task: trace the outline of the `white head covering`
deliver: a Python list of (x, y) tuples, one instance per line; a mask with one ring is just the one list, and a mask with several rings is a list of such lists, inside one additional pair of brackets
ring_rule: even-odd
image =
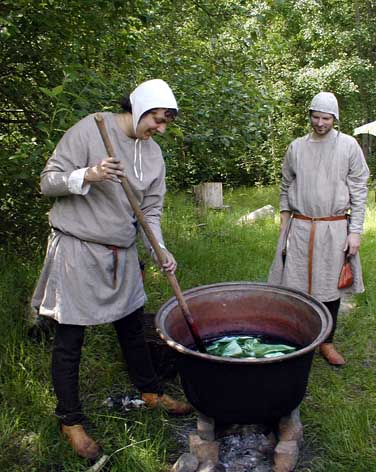
[[(167, 83), (160, 79), (154, 79), (141, 83), (130, 95), (130, 100), (132, 107), (132, 120), (135, 135), (137, 126), (142, 115), (149, 110), (157, 108), (169, 108), (178, 110), (177, 102), (172, 91)], [(134, 161), (133, 165), (135, 176), (141, 181), (143, 181), (142, 150), (142, 141), (136, 137), (134, 149)]]
[(151, 109), (158, 108), (170, 108), (178, 110), (177, 102), (172, 91), (167, 83), (160, 79), (153, 79), (141, 83), (130, 95), (130, 100), (132, 107), (132, 116), (134, 131), (136, 134), (136, 129), (142, 114)]
[(315, 111), (332, 114), (339, 121), (339, 109), (337, 100), (334, 94), (329, 92), (321, 92), (313, 97), (309, 110), (311, 111)]

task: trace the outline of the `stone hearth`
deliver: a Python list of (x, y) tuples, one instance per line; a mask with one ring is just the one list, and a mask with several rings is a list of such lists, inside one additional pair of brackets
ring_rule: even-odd
[(303, 427), (300, 420), (299, 407), (288, 416), (281, 418), (275, 431), (264, 425), (216, 425), (214, 420), (202, 414), (198, 414), (196, 429), (188, 433), (189, 452), (182, 454), (171, 468), (171, 472), (290, 472), (295, 469), (299, 456), (299, 448), (303, 441)]

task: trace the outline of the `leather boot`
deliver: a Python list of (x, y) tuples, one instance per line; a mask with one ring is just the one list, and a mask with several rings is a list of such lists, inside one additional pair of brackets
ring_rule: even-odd
[(324, 343), (320, 345), (320, 352), (325, 359), (326, 359), (329, 364), (339, 366), (344, 365), (346, 362), (342, 355), (336, 351), (335, 346), (331, 343)]
[(189, 403), (173, 399), (173, 398), (166, 394), (160, 395), (156, 393), (142, 393), (141, 398), (145, 403), (147, 407), (151, 408), (155, 408), (160, 407), (165, 409), (169, 413), (176, 415), (185, 415), (193, 411), (193, 407)]
[(101, 453), (101, 449), (99, 445), (87, 434), (83, 426), (80, 424), (70, 426), (62, 424), (61, 429), (63, 435), (67, 437), (68, 441), (75, 452), (80, 456), (84, 458), (93, 460), (98, 458)]

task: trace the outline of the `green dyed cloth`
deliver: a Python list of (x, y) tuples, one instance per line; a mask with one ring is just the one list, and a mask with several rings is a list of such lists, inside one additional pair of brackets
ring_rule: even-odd
[(289, 353), (293, 352), (297, 349), (294, 347), (282, 344), (271, 344), (263, 343), (259, 338), (250, 336), (226, 336), (215, 341), (206, 347), (208, 354), (223, 357), (252, 358), (266, 358), (282, 356)]

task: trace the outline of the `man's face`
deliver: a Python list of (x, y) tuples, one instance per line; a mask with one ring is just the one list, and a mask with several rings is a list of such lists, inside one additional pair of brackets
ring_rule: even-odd
[(153, 136), (153, 135), (157, 133), (162, 134), (164, 133), (168, 123), (169, 123), (174, 119), (168, 114), (168, 110), (164, 108), (157, 108), (159, 109), (154, 109), (142, 117), (137, 126), (136, 133), (136, 137), (140, 139), (146, 140)]
[(311, 125), (315, 133), (319, 136), (323, 136), (327, 134), (333, 128), (334, 122), (334, 117), (332, 114), (315, 111), (312, 111), (310, 117)]

